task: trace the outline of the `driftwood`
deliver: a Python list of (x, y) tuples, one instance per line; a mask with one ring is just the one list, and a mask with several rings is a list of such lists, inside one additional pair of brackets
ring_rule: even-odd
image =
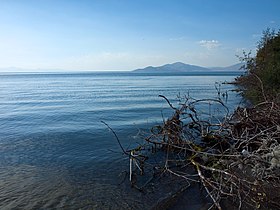
[[(230, 199), (236, 207), (236, 209), (248, 208), (259, 209), (279, 209), (280, 177), (280, 109), (279, 105), (272, 102), (265, 102), (251, 108), (237, 108), (234, 113), (230, 116), (228, 109), (221, 99), (207, 99), (195, 100), (189, 97), (186, 97), (180, 100), (179, 108), (175, 108), (166, 97), (159, 95), (169, 104), (170, 108), (174, 110), (173, 116), (159, 125), (151, 129), (151, 135), (145, 138), (148, 145), (141, 145), (134, 149), (123, 152), (129, 156), (130, 166), (129, 178), (132, 186), (142, 190), (145, 186), (138, 187), (137, 182), (133, 180), (133, 176), (145, 175), (144, 170), (148, 156), (142, 152), (149, 147), (152, 152), (163, 151), (165, 154), (165, 161), (160, 165), (154, 165), (154, 176), (164, 173), (168, 173), (183, 179), (188, 183), (195, 182), (200, 182), (207, 193), (213, 204), (211, 208), (222, 209), (224, 198)], [(219, 106), (219, 110), (223, 110), (224, 116), (216, 116), (211, 110), (213, 106)], [(205, 104), (209, 106), (208, 112), (198, 111), (197, 106), (200, 104)], [(193, 166), (195, 173), (190, 173), (186, 169), (191, 165)], [(275, 194), (271, 193), (272, 188)]]

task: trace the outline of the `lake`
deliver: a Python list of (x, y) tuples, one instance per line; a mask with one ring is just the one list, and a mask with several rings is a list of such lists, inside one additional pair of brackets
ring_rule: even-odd
[[(163, 119), (171, 117), (172, 111), (166, 101), (157, 96), (160, 94), (165, 96), (177, 107), (177, 95), (189, 95), (197, 99), (218, 97), (214, 82), (232, 81), (236, 77), (234, 73), (225, 75), (221, 73), (194, 75), (157, 75), (111, 72), (109, 73), (46, 73), (42, 74), (12, 73), (0, 73), (0, 209), (149, 209), (162, 197), (169, 193), (168, 188), (161, 192), (157, 191), (142, 193), (130, 187), (124, 172), (129, 170), (129, 160), (123, 155), (113, 134), (101, 121), (105, 121), (117, 134), (123, 146), (127, 148), (144, 141), (138, 131), (148, 131), (151, 126), (162, 123)], [(221, 90), (229, 92), (226, 104), (232, 111), (240, 103), (241, 97), (231, 90), (236, 88), (228, 84), (221, 86)]]

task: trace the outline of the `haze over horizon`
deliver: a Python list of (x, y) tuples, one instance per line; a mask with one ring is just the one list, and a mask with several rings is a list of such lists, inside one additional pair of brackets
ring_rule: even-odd
[(12, 0), (0, 0), (0, 68), (14, 67), (34, 70), (43, 69), (84, 70), (131, 70), (148, 66), (160, 66), (167, 63), (182, 62), (205, 67), (218, 66), (229, 66), (239, 62), (236, 55), (241, 55), (243, 50), (254, 52), (256, 44), (260, 38), (262, 31), (269, 27), (278, 30), (280, 26), (280, 0), (253, 0), (241, 1), (219, 0), (211, 1), (199, 0), (149, 1), (109, 0), (105, 1), (89, 0)]

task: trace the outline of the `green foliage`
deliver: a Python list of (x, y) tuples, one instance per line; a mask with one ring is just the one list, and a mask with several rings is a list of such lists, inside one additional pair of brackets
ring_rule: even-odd
[(280, 31), (277, 33), (273, 30), (268, 29), (263, 32), (263, 35), (257, 46), (257, 53), (255, 57), (251, 57), (251, 53), (243, 53), (242, 61), (245, 61), (245, 66), (243, 67), (247, 70), (247, 74), (239, 78), (239, 81), (242, 86), (245, 87), (245, 91), (244, 95), (248, 97), (256, 103), (265, 100), (270, 99), (279, 101), (280, 89)]
[(262, 80), (264, 84), (268, 87), (266, 88), (274, 89), (276, 90), (280, 88), (280, 38), (280, 34), (274, 35), (274, 33), (270, 33), (269, 31), (266, 31), (262, 40), (262, 41), (259, 46), (262, 48), (259, 48), (256, 57), (256, 68), (257, 66), (256, 72)]

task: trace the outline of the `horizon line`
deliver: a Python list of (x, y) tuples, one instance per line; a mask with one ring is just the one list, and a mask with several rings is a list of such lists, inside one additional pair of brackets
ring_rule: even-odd
[(15, 67), (0, 67), (0, 72), (3, 73), (31, 73), (35, 72), (39, 73), (44, 72), (44, 73), (61, 72), (131, 72), (139, 69), (143, 69), (149, 67), (160, 67), (165, 65), (170, 64), (182, 63), (188, 65), (197, 66), (205, 68), (209, 68), (207, 69), (212, 70), (211, 68), (224, 68), (236, 65), (241, 63), (243, 62), (235, 63), (230, 65), (224, 66), (203, 66), (192, 64), (181, 62), (175, 62), (173, 63), (168, 63), (160, 65), (154, 66), (151, 65), (143, 67), (132, 69), (115, 70), (113, 69), (103, 69), (98, 70), (92, 69), (88, 69), (84, 70), (80, 69), (70, 69), (50, 68), (35, 68)]

